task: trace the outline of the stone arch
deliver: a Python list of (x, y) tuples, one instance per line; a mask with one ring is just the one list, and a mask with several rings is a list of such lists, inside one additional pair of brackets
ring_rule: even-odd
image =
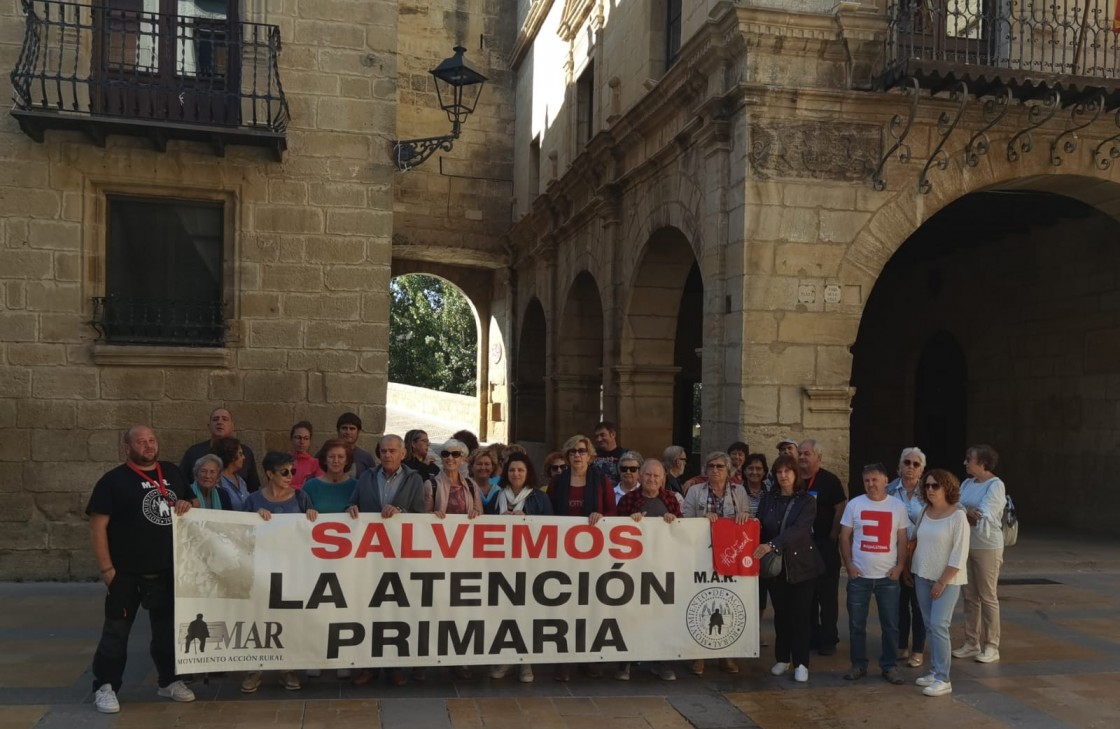
[(555, 368), (552, 374), (554, 428), (554, 440), (561, 440), (577, 433), (588, 434), (601, 417), (604, 352), (604, 316), (602, 299), (599, 286), (590, 272), (584, 269), (576, 275), (566, 294), (557, 327), (557, 344), (554, 358)]
[[(436, 277), (455, 287), (466, 299), (474, 315), (476, 338), (476, 390), (473, 404), (465, 407), (449, 401), (447, 407), (449, 412), (458, 413), (448, 425), (456, 425), (444, 434), (435, 421), (428, 427), (435, 433), (447, 435), (461, 428), (473, 431), (483, 440), (489, 439), (499, 422), (493, 419), (490, 405), (491, 399), (506, 403), (505, 384), (496, 388), (491, 384), (490, 351), (492, 344), (501, 344), (504, 323), (493, 318), (493, 272), (485, 269), (477, 269), (409, 259), (394, 259), (391, 268), (391, 280), (407, 275), (420, 274)], [(386, 395), (387, 419), (392, 422), (395, 410), (405, 414), (412, 412), (431, 412), (432, 408), (422, 406), (423, 393), (411, 393), (405, 388), (394, 388), (391, 383)], [(389, 320), (389, 311), (385, 310), (385, 320)], [(386, 296), (386, 310), (390, 306)]]
[[(682, 231), (674, 227), (663, 227), (653, 231), (643, 246), (639, 263), (632, 270), (624, 311), (618, 372), (620, 401), (620, 426), (627, 445), (645, 454), (656, 454), (673, 442), (690, 448), (693, 390), (701, 382), (701, 368), (697, 351), (702, 345), (703, 315), (703, 279), (690, 242)], [(677, 443), (687, 433), (687, 442)]]
[(539, 298), (531, 296), (520, 319), (521, 324), (518, 338), (515, 371), (515, 400), (516, 406), (513, 438), (518, 441), (545, 442), (547, 437), (547, 399), (546, 395), (547, 353), (547, 322), (543, 306)]
[[(1087, 531), (1106, 531), (1120, 512), (1120, 496), (1096, 494), (1089, 500), (1073, 489), (1053, 500), (1053, 483), (1091, 483), (1106, 476), (1118, 433), (1112, 417), (1117, 405), (1108, 395), (1109, 382), (1120, 382), (1120, 179), (1112, 171), (1029, 169), (1025, 176), (974, 178), (955, 199), (911, 202), (912, 215), (907, 214), (905, 201), (894, 200), (870, 218), (844, 265), (858, 265), (863, 295), (845, 313), (859, 331), (851, 350), (851, 383), (856, 388), (851, 419), (851, 460), (853, 464), (897, 458), (898, 447), (931, 440), (930, 465), (960, 471), (961, 443), (988, 442), (1003, 453), (1001, 473), (1024, 516)], [(939, 338), (960, 350), (937, 366), (938, 370), (957, 369), (958, 434), (938, 440), (928, 430), (947, 426), (920, 422), (942, 416), (921, 412), (923, 399), (950, 397), (918, 390), (940, 386), (942, 377), (931, 385), (919, 373), (931, 343)]]

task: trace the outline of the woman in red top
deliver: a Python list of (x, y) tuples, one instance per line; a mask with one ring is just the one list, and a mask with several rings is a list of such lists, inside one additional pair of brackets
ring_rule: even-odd
[(310, 453), (310, 449), (313, 432), (312, 424), (305, 420), (294, 424), (289, 432), (292, 445), (291, 455), (294, 459), (295, 472), (292, 478), (291, 486), (295, 489), (301, 489), (306, 481), (321, 476), (323, 473), (317, 458)]

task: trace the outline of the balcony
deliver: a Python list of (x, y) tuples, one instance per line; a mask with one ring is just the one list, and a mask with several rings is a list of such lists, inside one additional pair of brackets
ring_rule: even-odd
[(186, 347), (223, 347), (226, 339), (225, 307), (220, 302), (197, 300), (149, 299), (115, 296), (95, 297), (92, 324), (102, 342), (110, 344), (141, 345), (166, 345)]
[(890, 0), (886, 60), (877, 84), (881, 88), (916, 84), (934, 92), (965, 82), (969, 92), (978, 96), (1006, 91), (1023, 101), (1059, 93), (1061, 106), (1104, 98), (1104, 108), (1120, 107), (1120, 16), (1116, 15), (1115, 0)]
[(108, 135), (144, 136), (163, 152), (169, 139), (210, 143), (220, 157), (227, 145), (257, 146), (272, 150), (278, 160), (285, 149), (289, 111), (277, 69), (281, 43), (278, 27), (237, 20), (237, 0), (93, 0), (93, 4), (47, 0), (21, 0), (27, 17), (23, 46), (11, 78), (16, 97), (12, 113), (25, 133), (41, 143), (47, 130), (80, 130), (101, 146)]

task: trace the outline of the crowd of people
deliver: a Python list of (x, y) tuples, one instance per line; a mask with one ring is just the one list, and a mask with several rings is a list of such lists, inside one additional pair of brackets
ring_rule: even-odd
[[(380, 436), (374, 454), (358, 447), (363, 422), (354, 412), (340, 415), (333, 435), (314, 450), (313, 424), (301, 420), (290, 428), (291, 449), (266, 453), (258, 473), (256, 454), (236, 436), (232, 413), (219, 407), (209, 415), (209, 437), (188, 448), (177, 466), (159, 459), (158, 439), (148, 426), (134, 426), (125, 436), (126, 461), (100, 478), (88, 503), (94, 554), (107, 588), (104, 630), (93, 661), (95, 707), (106, 714), (118, 711), (128, 636), (139, 606), (147, 609), (153, 630), (151, 654), (159, 675), (159, 696), (192, 702), (195, 695), (174, 667), (172, 516), (196, 508), (255, 512), (267, 521), (275, 514), (302, 514), (314, 521), (322, 514), (433, 514), (441, 520), (450, 515), (551, 515), (586, 519), (592, 526), (604, 517), (759, 521), (761, 541), (753, 557), (781, 556), (781, 571), (760, 581), (760, 617), (770, 601), (774, 617), (774, 676), (791, 672), (795, 682), (808, 682), (811, 652), (829, 656), (837, 651), (840, 571), (846, 571), (850, 668), (843, 678), (854, 681), (867, 676), (866, 626), (872, 597), (876, 600), (881, 632), (879, 670), (889, 684), (907, 682), (898, 664), (921, 669), (929, 652), (929, 671), (914, 681), (928, 697), (950, 694), (950, 660), (999, 661), (999, 604), (995, 593), (1003, 554), (1001, 519), (1006, 500), (1003, 482), (994, 474), (999, 455), (988, 445), (973, 446), (965, 454), (965, 483), (945, 469), (926, 470), (926, 456), (917, 447), (903, 449), (894, 481), (882, 463), (865, 466), (862, 475), (863, 494), (850, 499), (837, 475), (822, 467), (822, 447), (816, 440), (781, 440), (773, 463), (741, 441), (706, 456), (701, 473), (686, 479), (688, 453), (674, 444), (653, 459), (619, 445), (617, 426), (607, 420), (594, 426), (592, 438), (575, 434), (537, 465), (521, 445), (481, 444), (470, 431), (461, 431), (434, 450), (424, 430)], [(952, 650), (948, 630), (960, 594), (964, 593), (964, 644)], [(396, 686), (426, 678), (424, 668), (387, 670), (387, 679)], [(379, 677), (377, 668), (336, 672), (359, 686)], [(241, 691), (252, 694), (262, 686), (262, 672), (252, 672), (241, 679)], [(646, 667), (663, 681), (677, 678), (671, 664), (659, 661)], [(284, 671), (278, 678), (286, 690), (302, 687), (298, 672)], [(561, 663), (552, 672), (557, 681), (570, 680), (570, 664)], [(533, 665), (521, 664), (517, 675), (522, 682), (534, 681)], [(718, 661), (721, 671), (739, 673), (738, 662), (727, 657)], [(487, 670), (491, 679), (503, 679), (512, 668), (504, 664)], [(578, 666), (589, 678), (602, 676), (601, 663)], [(629, 663), (614, 668), (615, 679), (630, 679)], [(456, 678), (473, 678), (471, 667), (452, 667)], [(687, 668), (702, 676), (706, 662), (697, 659)]]

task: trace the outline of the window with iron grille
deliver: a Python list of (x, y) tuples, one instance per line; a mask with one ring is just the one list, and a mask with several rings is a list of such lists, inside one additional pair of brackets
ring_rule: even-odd
[(225, 210), (222, 202), (148, 198), (111, 195), (107, 199), (107, 238), (105, 268), (105, 295), (94, 301), (94, 324), (105, 342), (112, 344), (219, 347), (226, 342), (223, 271), (225, 239)]

